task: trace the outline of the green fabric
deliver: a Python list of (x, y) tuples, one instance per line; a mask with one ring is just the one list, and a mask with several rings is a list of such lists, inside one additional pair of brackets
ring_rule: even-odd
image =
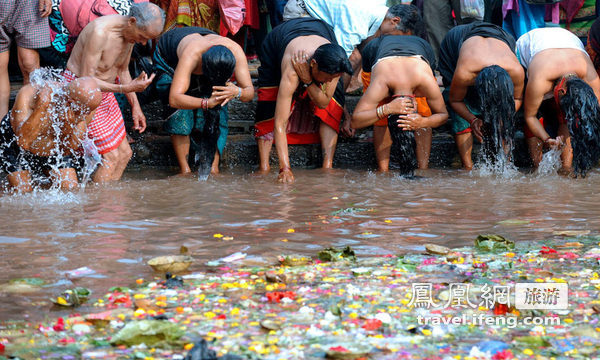
[(561, 10), (560, 19), (560, 26), (569, 30), (577, 36), (585, 43), (590, 29), (592, 25), (596, 18), (596, 0), (585, 0), (585, 1), (581, 9), (578, 11), (573, 20), (567, 28), (565, 12)]
[[(202, 131), (204, 127), (204, 121), (203, 110), (198, 109), (196, 110), (185, 110), (179, 109), (174, 112), (167, 120), (164, 126), (165, 130), (170, 134), (181, 135), (190, 135), (194, 127), (199, 130)], [(221, 155), (225, 146), (228, 133), (228, 116), (227, 105), (225, 105), (220, 112), (220, 119), (219, 124), (220, 132), (216, 147)]]
[[(469, 128), (470, 126), (469, 122), (460, 116), (451, 108), (449, 100), (449, 89), (445, 89), (443, 92), (443, 95), (445, 103), (448, 104), (447, 109), (448, 109), (449, 117), (448, 121), (451, 127), (453, 135), (461, 132)], [(473, 106), (469, 100), (465, 98), (465, 104), (470, 112), (477, 116), (481, 115), (481, 111)]]

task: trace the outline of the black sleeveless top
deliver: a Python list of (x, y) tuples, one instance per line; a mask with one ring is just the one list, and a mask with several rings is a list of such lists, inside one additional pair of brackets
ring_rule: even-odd
[(421, 55), (429, 64), (434, 71), (436, 67), (436, 61), (434, 52), (429, 43), (420, 37), (407, 35), (386, 35), (377, 38), (369, 42), (365, 47), (361, 53), (362, 57), (362, 67), (364, 72), (371, 72), (373, 67), (380, 59), (391, 56), (410, 56)]
[(181, 28), (175, 28), (166, 32), (160, 37), (157, 48), (161, 56), (170, 67), (176, 68), (178, 62), (177, 47), (183, 38), (191, 34), (207, 35), (212, 34), (218, 35), (211, 30), (199, 27), (183, 27)]

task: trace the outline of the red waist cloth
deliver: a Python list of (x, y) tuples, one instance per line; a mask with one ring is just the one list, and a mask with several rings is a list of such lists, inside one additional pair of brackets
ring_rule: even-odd
[[(318, 125), (309, 132), (304, 132), (311, 128), (311, 124), (301, 123), (297, 123), (307, 121), (306, 106), (297, 106), (299, 101), (305, 101), (310, 100), (306, 91), (305, 91), (293, 101), (288, 127), (287, 138), (288, 144), (309, 144), (320, 143), (320, 138)], [(343, 108), (333, 97), (325, 109), (321, 109), (317, 107), (310, 101), (311, 108), (308, 114), (317, 118), (332, 128), (339, 133), (340, 124), (343, 114)], [(262, 117), (267, 119), (255, 123), (255, 136), (260, 137), (269, 136), (274, 130), (274, 106), (272, 106), (272, 113)], [(277, 100), (278, 87), (264, 87), (258, 89), (258, 103), (264, 102), (273, 103)]]

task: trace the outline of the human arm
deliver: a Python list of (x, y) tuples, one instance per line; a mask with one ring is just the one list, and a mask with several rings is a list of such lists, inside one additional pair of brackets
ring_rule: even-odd
[(398, 126), (404, 130), (409, 131), (424, 128), (435, 128), (444, 124), (448, 118), (447, 110), (440, 90), (435, 77), (428, 77), (423, 83), (418, 86), (415, 92), (418, 96), (422, 96), (427, 99), (427, 103), (431, 110), (431, 115), (426, 117), (422, 116), (418, 113), (403, 114), (399, 116), (398, 122)]
[[(197, 60), (203, 55), (198, 51), (188, 51), (185, 56), (180, 57), (174, 73), (169, 95), (169, 103), (172, 108), (190, 110), (202, 108), (204, 99), (188, 95), (185, 93), (189, 90), (191, 76), (194, 69), (197, 65)], [(213, 108), (221, 104), (224, 100), (218, 100), (214, 92), (208, 100), (208, 108)]]
[(52, 10), (52, 1), (50, 0), (39, 0), (38, 7), (39, 12), (41, 17), (46, 17), (50, 15)]
[[(138, 131), (141, 133), (145, 131), (146, 127), (146, 119), (141, 108), (137, 97), (135, 92), (127, 92), (123, 90), (128, 101), (131, 106), (133, 123), (134, 124), (133, 129)], [(123, 66), (119, 71), (119, 79), (122, 85), (122, 89), (127, 89), (132, 81), (128, 66)], [(149, 78), (145, 78), (146, 74), (143, 72), (139, 75), (146, 81), (153, 81)], [(153, 78), (154, 74), (150, 77)]]
[(475, 74), (457, 67), (451, 82), (449, 96), (450, 105), (457, 115), (469, 122), (474, 136), (481, 142), (483, 141), (483, 134), (481, 128), (484, 122), (471, 112), (467, 107), (464, 101), (467, 94), (468, 84), (472, 84), (474, 82)]
[(51, 122), (47, 117), (47, 109), (51, 101), (52, 90), (50, 87), (46, 87), (37, 92), (34, 87), (30, 85), (26, 85), (18, 93), (11, 113), (12, 117), (11, 121), (17, 140), (18, 145), (25, 150), (29, 151), (38, 136), (50, 128)]
[(389, 103), (382, 106), (379, 115), (377, 110), (378, 104), (388, 96), (389, 90), (387, 83), (379, 80), (379, 77), (373, 77), (369, 86), (364, 94), (359, 101), (354, 111), (352, 118), (351, 127), (355, 129), (363, 128), (372, 125), (380, 119), (394, 113), (409, 113), (414, 111), (414, 104), (411, 98), (398, 98)]
[(304, 50), (300, 50), (296, 54), (292, 55), (291, 63), (298, 77), (303, 84), (308, 84), (307, 91), (309, 96), (314, 104), (321, 109), (325, 109), (329, 104), (334, 93), (340, 77), (339, 76), (334, 78), (330, 81), (319, 86), (318, 84), (313, 81), (310, 70), (312, 60), (309, 60), (309, 57)]
[(510, 71), (509, 75), (510, 75), (513, 82), (514, 88), (514, 94), (513, 94), (515, 105), (515, 111), (519, 110), (523, 104), (524, 92), (524, 87), (525, 87), (524, 83), (525, 75), (523, 67), (519, 64), (517, 64), (517, 69)]
[(556, 139), (552, 139), (538, 119), (536, 115), (543, 100), (544, 95), (552, 90), (553, 85), (552, 81), (545, 79), (545, 77), (535, 76), (536, 74), (530, 72), (530, 78), (525, 91), (524, 108), (524, 117), (527, 125), (532, 133), (546, 145), (552, 148), (556, 148), (562, 146), (562, 137), (558, 136)]
[(221, 105), (224, 105), (233, 99), (239, 96), (239, 100), (243, 102), (250, 102), (254, 97), (254, 88), (252, 82), (246, 57), (243, 51), (239, 45), (235, 44), (230, 49), (234, 55), (236, 62), (234, 70), (234, 74), (237, 85), (229, 82), (224, 86), (213, 86), (213, 95), (216, 95), (216, 100), (223, 101)]
[(281, 79), (276, 102), (274, 121), (274, 139), (279, 162), (280, 172), (278, 176), (278, 182), (289, 183), (294, 182), (294, 177), (290, 167), (288, 151), (287, 136), (287, 127), (291, 110), (291, 106), (293, 94), (299, 83), (298, 77), (292, 67), (288, 67), (283, 71), (283, 75)]
[[(358, 47), (354, 49), (349, 58), (350, 63), (352, 67), (353, 73), (356, 74), (360, 71), (362, 63), (362, 56), (360, 51)], [(349, 74), (345, 73), (342, 76), (344, 94), (346, 92), (350, 84), (352, 77), (353, 76)]]
[(350, 114), (345, 104), (343, 110), (344, 114), (344, 118), (341, 130), (344, 136), (349, 137), (353, 137), (355, 133), (355, 129), (351, 127), (351, 121), (352, 119)]

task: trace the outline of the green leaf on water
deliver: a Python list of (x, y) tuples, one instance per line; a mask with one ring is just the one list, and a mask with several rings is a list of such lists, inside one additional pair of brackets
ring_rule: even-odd
[(514, 241), (507, 239), (502, 236), (493, 234), (487, 234), (483, 235), (479, 234), (475, 240), (475, 246), (479, 251), (484, 252), (497, 252), (510, 251), (514, 249), (515, 245)]
[(518, 219), (506, 219), (508, 220), (504, 220), (497, 222), (497, 224), (502, 225), (525, 225), (531, 223), (531, 221)]

